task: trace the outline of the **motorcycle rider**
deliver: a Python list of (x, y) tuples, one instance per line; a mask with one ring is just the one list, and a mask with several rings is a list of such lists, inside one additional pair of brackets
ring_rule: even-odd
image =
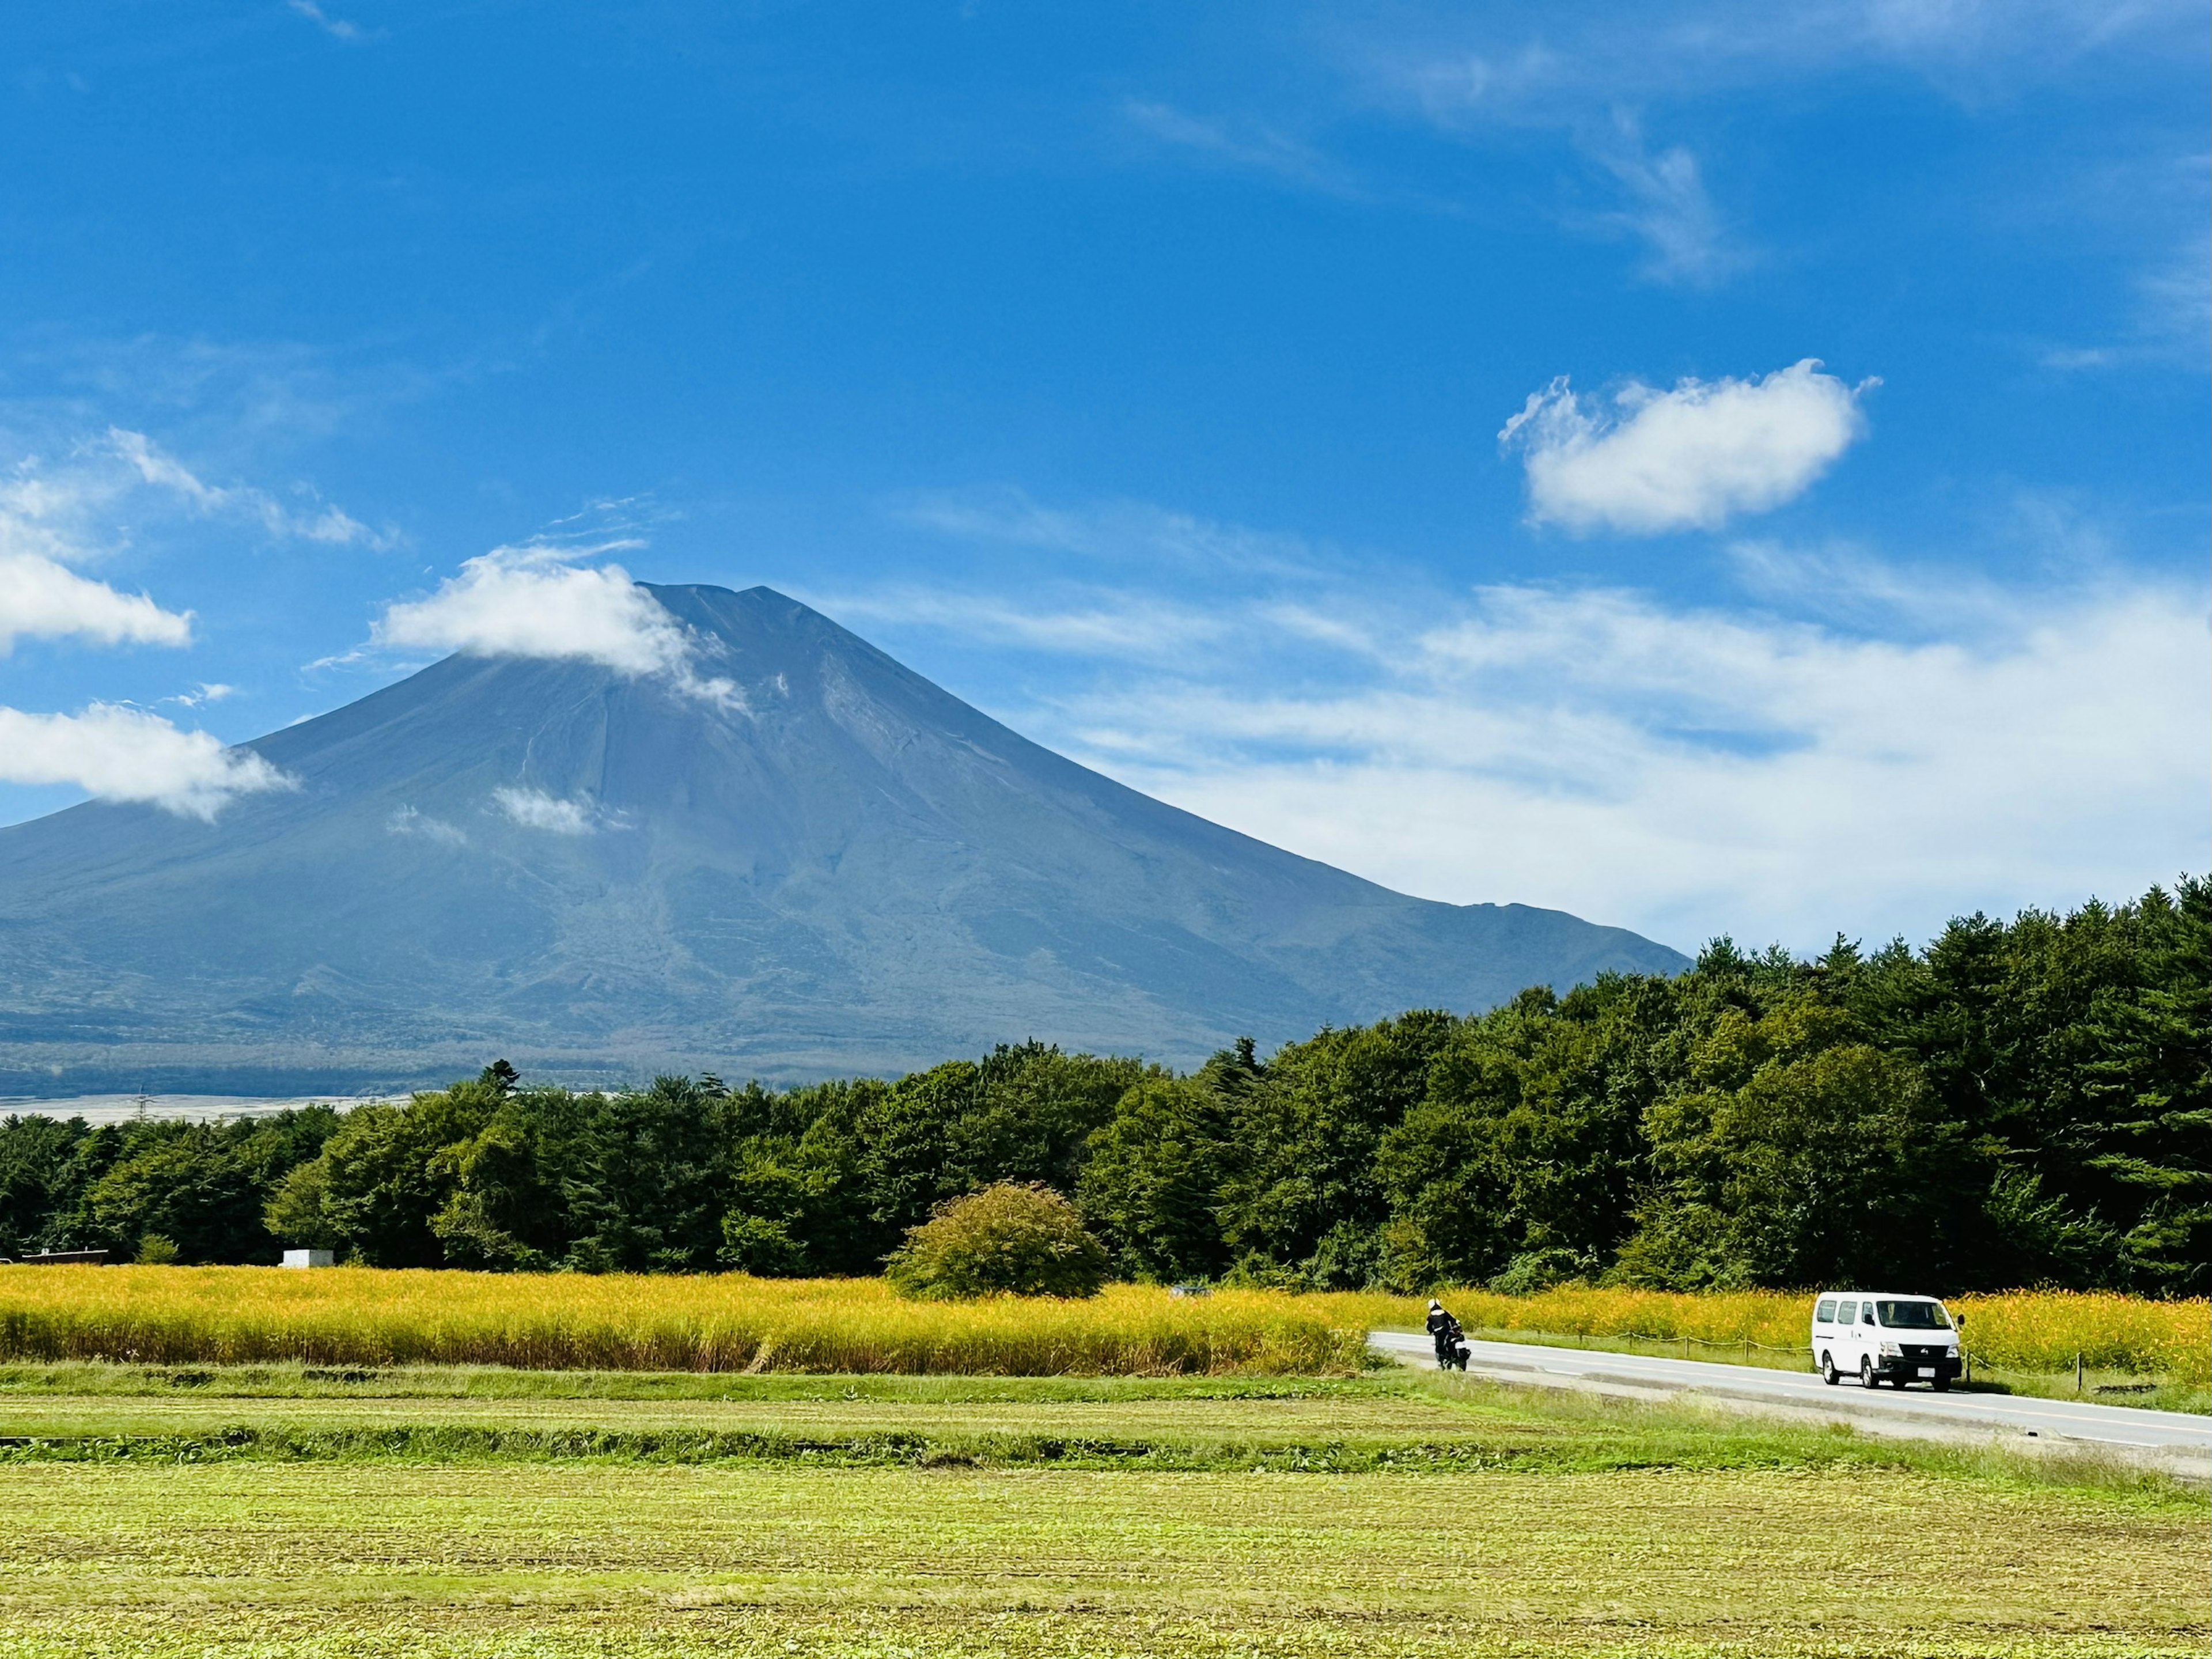
[(1438, 1370), (1450, 1369), (1453, 1345), (1464, 1334), (1457, 1320), (1445, 1310), (1439, 1300), (1432, 1298), (1429, 1302), (1426, 1327), (1434, 1345)]

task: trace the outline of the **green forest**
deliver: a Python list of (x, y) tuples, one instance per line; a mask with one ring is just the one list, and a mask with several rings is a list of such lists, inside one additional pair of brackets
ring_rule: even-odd
[(0, 1119), (0, 1255), (102, 1247), (125, 1259), (269, 1263), (286, 1244), (326, 1246), (371, 1266), (791, 1274), (869, 1274), (938, 1204), (1000, 1180), (1042, 1182), (1072, 1197), (1126, 1277), (1337, 1289), (1475, 1283), (1530, 1291), (1570, 1279), (1678, 1289), (1884, 1281), (1940, 1292), (2042, 1285), (2171, 1296), (2212, 1287), (2212, 884), (2191, 878), (2122, 906), (1956, 920), (1927, 949), (1834, 947), (1814, 961), (1714, 943), (1676, 977), (1608, 975), (1561, 996), (1539, 988), (1477, 1016), (1422, 1011), (1259, 1052), (1243, 1041), (1190, 1073), (1026, 1043), (888, 1080), (854, 1078), (777, 1091), (672, 1076), (632, 1091), (580, 1093), (532, 1083), (501, 1061), (451, 1088), (341, 1113), (322, 1107), (220, 1124)]

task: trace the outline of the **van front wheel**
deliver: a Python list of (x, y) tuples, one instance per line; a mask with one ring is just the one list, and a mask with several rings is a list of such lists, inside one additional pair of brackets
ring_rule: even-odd
[(1832, 1353), (1824, 1353), (1821, 1357), (1820, 1365), (1820, 1374), (1824, 1383), (1832, 1387), (1838, 1385), (1839, 1375), (1834, 1364)]
[(1872, 1358), (1863, 1356), (1859, 1370), (1859, 1378), (1862, 1388), (1871, 1390), (1879, 1385)]

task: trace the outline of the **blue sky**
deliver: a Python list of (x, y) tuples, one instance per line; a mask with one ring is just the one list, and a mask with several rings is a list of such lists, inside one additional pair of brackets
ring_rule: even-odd
[(1182, 805), (1413, 892), (1556, 905), (1670, 941), (1925, 938), (1954, 913), (2121, 896), (2205, 864), (2212, 781), (2207, 620), (2208, 25), (2202, 4), (1954, 0), (1623, 5), (830, 6), (254, 3), (51, 8), (7, 21), (0, 216), (0, 823), (103, 794), (206, 814), (256, 781), (220, 748), (353, 699), (453, 644), (492, 648), (453, 618), (488, 595), (555, 605), (532, 649), (563, 651), (560, 573), (774, 586), (812, 602), (1016, 728)]

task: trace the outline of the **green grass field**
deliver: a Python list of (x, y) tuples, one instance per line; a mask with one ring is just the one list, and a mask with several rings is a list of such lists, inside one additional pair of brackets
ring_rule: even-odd
[(471, 1656), (1401, 1654), (2193, 1654), (2212, 1639), (2204, 1496), (2107, 1466), (2016, 1465), (1996, 1453), (1875, 1443), (1838, 1431), (1755, 1427), (1692, 1409), (1661, 1410), (1400, 1373), (1353, 1379), (992, 1379), (526, 1373), (465, 1368), (352, 1372), (288, 1366), (186, 1369), (76, 1364), (0, 1368), (0, 1655)]

